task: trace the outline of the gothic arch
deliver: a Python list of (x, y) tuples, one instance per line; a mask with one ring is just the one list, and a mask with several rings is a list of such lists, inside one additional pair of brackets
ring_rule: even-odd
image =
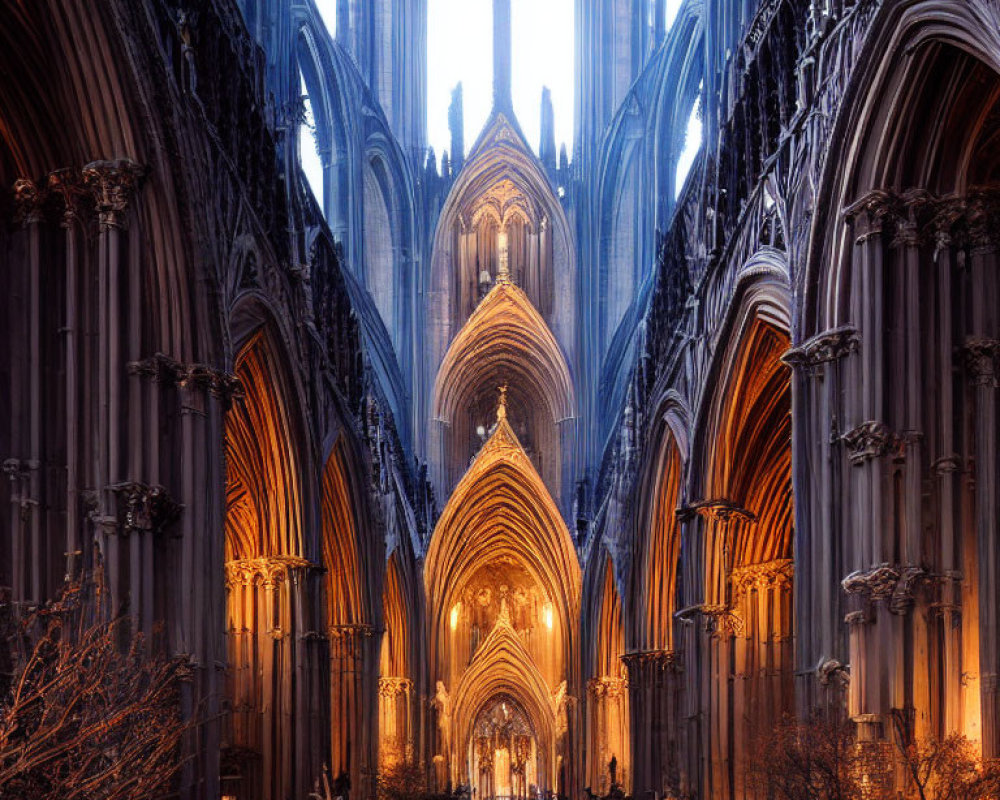
[[(537, 736), (539, 790), (557, 786), (556, 757), (557, 712), (549, 687), (509, 621), (501, 616), (476, 653), (468, 669), (463, 674), (454, 697), (453, 715), (456, 766), (465, 758), (472, 763), (473, 724), (481, 711), (492, 699), (505, 695), (513, 697), (528, 715)], [(452, 779), (462, 781), (461, 772), (455, 771)]]
[(500, 243), (498, 223), (510, 222), (507, 244), (511, 278), (524, 291), (572, 362), (575, 345), (573, 322), (576, 295), (575, 254), (572, 231), (562, 207), (543, 168), (529, 148), (515, 122), (497, 111), (486, 125), (452, 187), (439, 216), (433, 243), (429, 287), (431, 293), (428, 313), (434, 330), (428, 341), (428, 370), (425, 377), (428, 393), (424, 402), (430, 406), (432, 381), (450, 343), (474, 311), (485, 289), (499, 278)]
[[(867, 736), (866, 714), (885, 713), (886, 702), (873, 687), (891, 663), (927, 658), (942, 665), (933, 682), (909, 678), (903, 682), (916, 736), (944, 736), (958, 731), (981, 743), (986, 758), (1000, 754), (997, 637), (997, 500), (996, 397), (978, 386), (995, 383), (1000, 331), (996, 312), (1000, 181), (997, 140), (1000, 105), (1000, 49), (995, 10), (980, 2), (950, 3), (923, 0), (886, 7), (875, 19), (834, 132), (813, 225), (802, 318), (802, 343), (794, 352), (801, 395), (827, 407), (843, 421), (838, 443), (830, 444), (816, 427), (805, 428), (796, 456), (828, 466), (812, 480), (801, 480), (803, 494), (820, 508), (809, 520), (810, 548), (821, 551), (839, 544), (827, 574), (844, 576), (841, 591), (812, 590), (800, 600), (797, 613), (818, 616), (837, 601), (853, 610), (885, 564), (892, 598), (845, 630), (840, 618), (829, 619), (819, 630), (831, 632), (802, 643), (800, 663), (829, 651), (853, 665), (846, 705)], [(931, 589), (921, 583), (923, 571), (964, 576)], [(949, 608), (939, 628), (922, 623), (930, 606)], [(888, 619), (895, 621), (899, 635), (887, 637)], [(877, 444), (865, 449), (866, 434)]]
[(263, 330), (251, 335), (236, 359), (235, 373), (240, 382), (243, 396), (236, 401), (226, 418), (227, 507), (226, 534), (226, 561), (276, 556), (304, 557), (307, 551), (303, 535), (302, 510), (304, 506), (302, 471), (297, 450), (299, 443), (297, 416), (287, 381), (269, 334)]
[[(494, 432), (454, 491), (437, 524), (426, 555), (424, 577), (427, 596), (432, 686), (437, 686), (440, 737), (436, 752), (450, 765), (449, 774), (455, 779), (467, 744), (468, 726), (488, 699), (485, 688), (472, 693), (461, 687), (482, 685), (514, 694), (536, 724), (558, 730), (543, 742), (551, 760), (557, 750), (569, 759), (566, 723), (556, 726), (552, 719), (564, 717), (562, 699), (544, 716), (550, 689), (563, 685), (562, 697), (577, 684), (575, 626), (579, 616), (580, 574), (574, 546), (559, 512), (506, 418), (507, 406), (501, 403)], [(482, 678), (467, 677), (469, 663), (482, 671)], [(547, 779), (555, 789), (555, 772)], [(488, 654), (496, 641), (496, 657)], [(554, 759), (544, 769), (554, 771)], [(516, 640), (517, 648), (502, 643)], [(516, 693), (510, 684), (519, 683)]]
[(434, 387), (433, 418), (443, 424), (440, 489), (446, 493), (464, 471), (475, 445), (475, 425), (488, 425), (497, 387), (506, 383), (512, 416), (522, 427), (520, 441), (525, 442), (537, 460), (544, 453), (556, 456), (538, 466), (553, 497), (560, 498), (564, 442), (562, 425), (575, 415), (575, 402), (572, 378), (561, 349), (545, 322), (522, 290), (513, 284), (500, 281), (487, 295), (452, 342), (442, 363)]
[(588, 593), (591, 605), (588, 616), (594, 626), (589, 651), (589, 679), (587, 683), (587, 749), (588, 757), (586, 779), (598, 794), (606, 794), (612, 790), (610, 763), (615, 760), (615, 779), (627, 794), (631, 785), (631, 775), (628, 679), (622, 657), (625, 653), (625, 621), (611, 557), (603, 547), (594, 553), (588, 580)]
[(382, 602), (383, 629), (379, 660), (379, 766), (384, 769), (403, 763), (410, 763), (414, 757), (414, 713), (418, 696), (414, 680), (414, 654), (411, 636), (414, 594), (401, 568), (398, 556), (395, 551), (387, 560)]
[(791, 373), (781, 359), (788, 349), (788, 327), (777, 325), (788, 320), (787, 284), (767, 259), (755, 264), (753, 259), (743, 270), (709, 384), (715, 389), (704, 400), (697, 452), (703, 452), (702, 473), (693, 483), (701, 497), (681, 511), (690, 524), (700, 524), (704, 532), (702, 612), (709, 626), (705, 655), (716, 675), (704, 700), (710, 731), (732, 731), (732, 737), (714, 737), (708, 775), (713, 791), (732, 791), (738, 796), (746, 791), (749, 760), (755, 736), (793, 709), (793, 509), (791, 476)]
[[(227, 474), (225, 533), (229, 683), (227, 693), (230, 706), (223, 743), (238, 765), (228, 781), (236, 781), (248, 798), (288, 792), (293, 782), (292, 763), (296, 744), (284, 723), (292, 714), (295, 704), (288, 682), (298, 659), (287, 641), (271, 636), (276, 629), (294, 635), (304, 627), (291, 586), (304, 578), (310, 566), (302, 512), (306, 504), (300, 450), (304, 448), (290, 386), (270, 328), (266, 326), (249, 334), (237, 357), (234, 370), (243, 392), (225, 418), (225, 437)], [(273, 747), (273, 736), (288, 738), (286, 748)]]
[(365, 526), (368, 506), (355, 476), (367, 474), (347, 435), (343, 433), (336, 441), (323, 469), (321, 501), (321, 542), (322, 564), (326, 571), (326, 622), (330, 645), (330, 707), (332, 711), (330, 769), (334, 777), (346, 771), (353, 785), (365, 786), (366, 774), (376, 766), (377, 698), (375, 677), (378, 669), (379, 642), (373, 624), (374, 600), (381, 588), (381, 562), (374, 533)]

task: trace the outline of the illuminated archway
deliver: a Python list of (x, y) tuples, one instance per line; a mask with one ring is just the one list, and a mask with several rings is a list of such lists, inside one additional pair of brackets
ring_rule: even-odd
[(377, 573), (373, 568), (376, 553), (370, 552), (375, 538), (360, 528), (362, 501), (352, 476), (361, 468), (350, 469), (350, 465), (362, 463), (353, 454), (345, 437), (341, 436), (336, 442), (323, 470), (321, 503), (322, 519), (321, 551), (326, 575), (326, 600), (327, 632), (330, 642), (331, 774), (335, 777), (344, 772), (350, 777), (352, 786), (365, 787), (374, 769), (377, 755), (374, 750), (377, 704), (374, 679), (378, 663), (378, 642), (372, 622), (372, 595), (378, 591)]
[[(831, 447), (823, 430), (806, 430), (797, 457), (833, 467), (802, 483), (821, 510), (809, 519), (810, 549), (834, 551), (842, 585), (825, 591), (806, 575), (797, 614), (822, 621), (823, 636), (801, 641), (802, 664), (829, 650), (852, 666), (846, 705), (865, 736), (879, 736), (877, 721), (895, 704), (881, 688), (885, 673), (896, 674), (899, 665), (920, 662), (937, 664), (932, 682), (919, 669), (904, 671), (897, 679), (917, 737), (963, 734), (982, 744), (987, 759), (1000, 755), (1000, 653), (997, 525), (998, 470), (995, 390), (1000, 344), (1000, 322), (996, 314), (1000, 241), (1000, 135), (996, 121), (1000, 98), (1000, 72), (995, 25), (983, 24), (982, 9), (973, 3), (946, 4), (917, 0), (892, 9), (873, 32), (869, 56), (857, 67), (858, 100), (844, 110), (831, 138), (831, 162), (819, 193), (828, 207), (814, 217), (803, 317), (804, 341), (795, 354), (800, 376), (797, 392), (844, 421), (839, 441)], [(849, 645), (840, 646), (846, 621)], [(844, 602), (848, 618), (836, 613)], [(863, 387), (851, 394), (840, 387)]]
[(563, 777), (559, 771), (569, 757), (568, 695), (577, 684), (575, 631), (579, 612), (580, 575), (574, 547), (561, 516), (507, 420), (507, 406), (501, 403), (494, 432), (454, 491), (439, 520), (427, 553), (425, 572), (430, 638), (431, 672), (438, 712), (438, 739), (434, 751), (443, 772), (438, 779), (466, 782), (474, 779), (468, 759), (472, 723), (486, 701), (499, 693), (511, 694), (530, 717), (539, 738), (541, 788), (557, 789)]
[(285, 795), (293, 784), (292, 766), (295, 744), (288, 722), (295, 708), (290, 684), (297, 658), (289, 636), (274, 636), (275, 632), (288, 632), (293, 638), (303, 621), (298, 619), (291, 584), (300, 581), (311, 564), (303, 557), (301, 483), (289, 389), (267, 331), (252, 335), (237, 359), (235, 371), (244, 392), (226, 416), (225, 433), (227, 474), (226, 555), (229, 718), (225, 742), (229, 760), (237, 765), (236, 773), (226, 777), (228, 790), (237, 791), (240, 797), (257, 798)]
[(591, 571), (590, 581), (600, 582), (589, 591), (592, 605), (590, 618), (596, 625), (590, 652), (590, 678), (587, 685), (588, 721), (588, 749), (587, 779), (592, 790), (602, 795), (612, 791), (612, 779), (627, 793), (631, 782), (631, 767), (629, 733), (629, 698), (625, 664), (621, 661), (625, 651), (625, 634), (622, 606), (614, 576), (613, 562), (603, 549), (597, 556), (599, 565)]
[(502, 280), (490, 290), (449, 347), (434, 383), (433, 417), (445, 426), (441, 432), (441, 491), (447, 491), (457, 482), (483, 441), (476, 429), (487, 430), (493, 414), (497, 385), (508, 385), (509, 418), (517, 425), (519, 442), (525, 447), (553, 496), (560, 498), (565, 444), (561, 425), (574, 416), (574, 396), (572, 379), (560, 346), (522, 288)]
[(384, 770), (399, 764), (412, 762), (413, 757), (413, 730), (411, 717), (414, 699), (414, 686), (411, 659), (409, 592), (404, 583), (396, 553), (392, 554), (387, 564), (382, 606), (383, 630), (379, 663), (379, 767)]
[(732, 791), (739, 797), (747, 790), (748, 759), (754, 738), (793, 709), (794, 654), (792, 648), (793, 511), (791, 477), (791, 406), (790, 371), (780, 360), (789, 347), (787, 333), (776, 326), (753, 286), (746, 293), (733, 326), (734, 333), (727, 348), (712, 405), (706, 445), (707, 473), (703, 486), (704, 498), (691, 508), (704, 517), (706, 541), (703, 613), (710, 624), (709, 655), (712, 680), (709, 700), (713, 740), (710, 773), (713, 790)]
[(682, 502), (681, 486), (683, 481), (682, 444), (686, 417), (673, 401), (668, 403), (651, 435), (651, 455), (637, 487), (635, 516), (632, 521), (634, 540), (630, 579), (628, 652), (625, 657), (628, 668), (630, 701), (632, 771), (629, 783), (634, 797), (671, 787), (679, 791), (681, 782), (679, 742), (685, 737), (688, 722), (680, 711), (679, 700), (682, 680), (679, 653), (687, 649), (683, 640), (676, 641), (675, 620), (680, 583), (681, 527), (676, 513)]

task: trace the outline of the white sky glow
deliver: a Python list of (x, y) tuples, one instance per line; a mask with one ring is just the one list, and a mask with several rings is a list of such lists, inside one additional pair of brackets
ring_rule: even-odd
[[(428, 140), (439, 160), (443, 150), (451, 150), (447, 116), (453, 87), (461, 80), (463, 87), (465, 149), (468, 153), (492, 109), (493, 54), (492, 49), (492, 0), (428, 0)], [(573, 138), (574, 71), (574, 0), (512, 0), (512, 91), (515, 113), (528, 142), (536, 153), (539, 147), (541, 90), (544, 85), (551, 89), (555, 120), (556, 148), (565, 143), (570, 152)]]

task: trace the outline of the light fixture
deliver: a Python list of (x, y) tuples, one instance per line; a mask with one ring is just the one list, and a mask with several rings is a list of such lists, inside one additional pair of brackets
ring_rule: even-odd
[(450, 615), (450, 627), (453, 632), (457, 629), (460, 607), (461, 603), (459, 602), (454, 605), (451, 610)]
[(553, 628), (553, 611), (551, 603), (545, 603), (542, 610), (543, 620), (547, 628), (551, 631)]

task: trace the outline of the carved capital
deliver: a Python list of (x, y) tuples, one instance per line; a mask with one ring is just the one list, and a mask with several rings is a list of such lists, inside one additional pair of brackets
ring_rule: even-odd
[(996, 359), (1000, 352), (1000, 340), (978, 337), (971, 337), (966, 340), (963, 350), (967, 367), (974, 385), (997, 389)]
[(412, 681), (404, 677), (380, 677), (378, 680), (378, 690), (380, 697), (386, 698), (390, 699), (407, 693), (412, 687)]
[(83, 168), (83, 178), (85, 186), (90, 190), (102, 229), (121, 226), (130, 203), (145, 173), (145, 169), (127, 158), (113, 161), (94, 161)]
[(788, 366), (805, 369), (811, 373), (815, 373), (817, 367), (825, 363), (836, 361), (858, 351), (860, 346), (860, 333), (852, 326), (842, 326), (817, 335), (797, 347), (786, 352), (781, 359)]
[(48, 189), (50, 194), (59, 196), (62, 201), (62, 227), (69, 227), (79, 218), (82, 201), (88, 193), (79, 170), (72, 168), (64, 168), (51, 172), (48, 177)]
[(698, 515), (708, 519), (724, 523), (735, 521), (750, 523), (757, 523), (757, 516), (752, 512), (727, 499), (713, 499), (709, 500), (699, 501), (677, 509), (675, 513), (679, 521), (688, 521)]
[(292, 570), (315, 567), (313, 563), (297, 556), (273, 556), (228, 561), (225, 565), (227, 589), (258, 584), (267, 589), (273, 589), (286, 580)]
[(884, 423), (876, 421), (868, 421), (840, 436), (841, 440), (846, 444), (849, 461), (854, 465), (861, 465), (870, 460), (881, 456), (885, 454), (898, 443), (898, 439)]
[(858, 243), (862, 243), (872, 237), (881, 235), (886, 220), (895, 213), (898, 206), (898, 200), (891, 193), (880, 190), (873, 190), (843, 210), (844, 217), (855, 224)]
[(163, 486), (146, 484), (134, 481), (127, 481), (107, 487), (117, 498), (121, 528), (122, 532), (142, 531), (163, 532), (180, 514), (183, 507), (174, 500)]
[(1000, 193), (995, 190), (978, 189), (970, 192), (966, 216), (970, 248), (974, 254), (979, 253), (993, 252), (1000, 243)]
[(791, 588), (794, 576), (794, 563), (792, 559), (777, 559), (771, 561), (737, 567), (732, 570), (730, 577), (734, 599), (748, 592), (752, 589), (763, 590), (769, 587), (776, 587), (780, 590), (786, 590)]
[(849, 667), (834, 659), (826, 659), (816, 670), (816, 677), (821, 686), (836, 688), (845, 688), (850, 681), (850, 672)]
[(631, 686), (638, 686), (641, 682), (643, 674), (680, 673), (682, 669), (680, 654), (673, 650), (657, 649), (655, 650), (633, 651), (621, 655), (620, 659), (626, 668)]
[(13, 188), (16, 212), (15, 219), (23, 225), (27, 226), (41, 221), (43, 217), (43, 206), (47, 198), (43, 187), (39, 187), (32, 179), (22, 178), (15, 181)]
[(593, 697), (598, 698), (606, 697), (609, 699), (617, 699), (623, 697), (627, 691), (628, 687), (628, 682), (625, 678), (612, 676), (601, 676), (590, 679), (587, 685), (588, 691)]
[(714, 637), (725, 639), (742, 633), (744, 629), (744, 622), (733, 610), (730, 606), (722, 604), (703, 604), (699, 610), (706, 622), (706, 631)]

